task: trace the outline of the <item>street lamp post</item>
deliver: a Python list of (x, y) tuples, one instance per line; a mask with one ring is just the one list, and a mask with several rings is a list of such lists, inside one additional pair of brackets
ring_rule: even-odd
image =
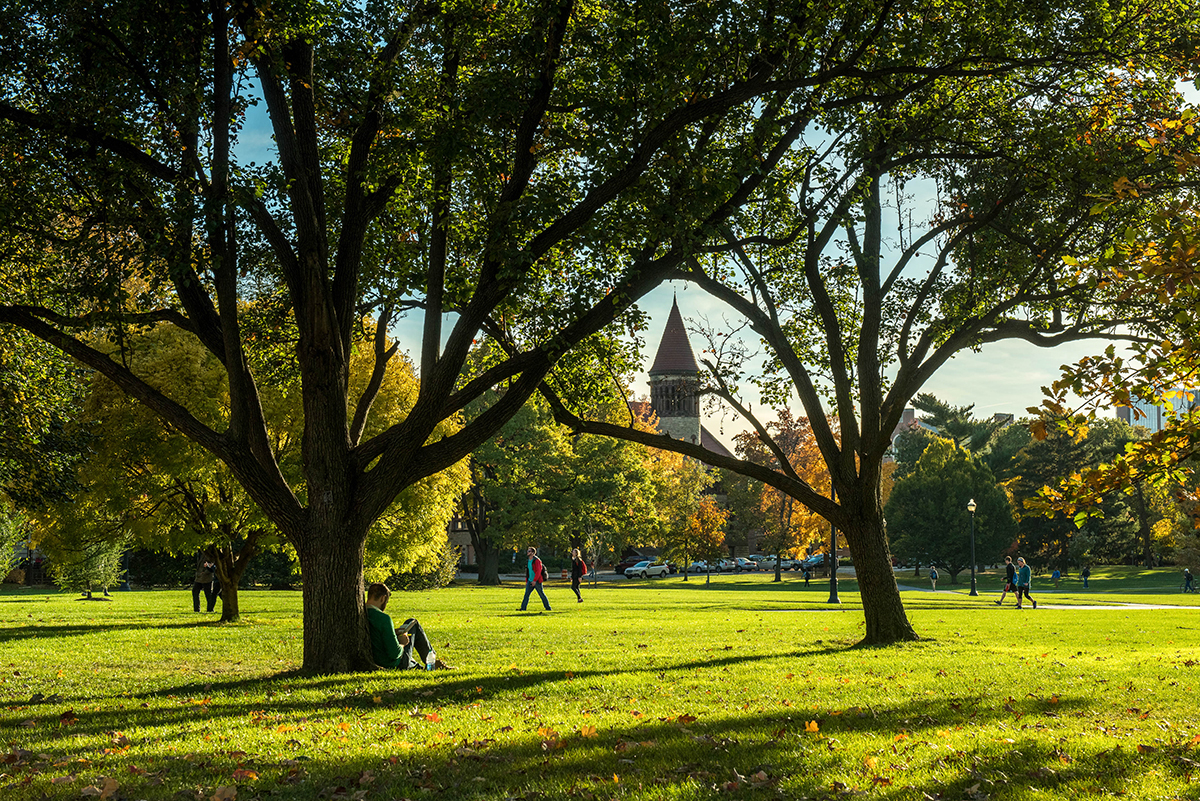
[(972, 498), (967, 504), (967, 508), (971, 515), (971, 536), (970, 540), (971, 548), (971, 586), (969, 596), (978, 596), (976, 580), (975, 532), (975, 528), (974, 524), (976, 504)]
[[(837, 530), (835, 525), (831, 521), (831, 536), (829, 554), (830, 582), (830, 593), (827, 603), (834, 604), (840, 604), (840, 599), (838, 595), (838, 589), (837, 568), (838, 564), (837, 553)], [(836, 500), (836, 491), (831, 482), (831, 500)]]

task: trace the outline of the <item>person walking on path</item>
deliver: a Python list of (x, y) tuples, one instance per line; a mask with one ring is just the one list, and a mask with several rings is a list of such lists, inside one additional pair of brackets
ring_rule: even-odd
[(530, 596), (535, 589), (540, 597), (545, 609), (550, 612), (551, 607), (544, 593), (542, 585), (546, 575), (544, 565), (537, 556), (537, 549), (531, 545), (527, 550), (526, 586), (524, 597), (519, 611), (526, 611)]
[(936, 591), (936, 585), (938, 578), (938, 573), (935, 567), (931, 566), (929, 573), (929, 578), (931, 582), (932, 587), (932, 591)]
[(202, 552), (198, 557), (192, 590), (194, 612), (200, 612), (200, 594), (203, 590), (206, 600), (206, 612), (213, 612), (215, 605), (217, 594), (214, 588), (215, 574), (215, 564)]
[(1185, 567), (1183, 572), (1184, 580), (1184, 592), (1190, 592), (1195, 593), (1195, 588), (1192, 574), (1190, 573), (1190, 569)]
[(588, 573), (587, 566), (583, 559), (579, 548), (573, 548), (571, 556), (572, 560), (571, 573), (571, 588), (576, 595), (579, 603), (583, 602), (580, 590), (581, 579)]
[(1081, 572), (1081, 576), (1083, 583), (1083, 588), (1087, 590), (1090, 574), (1091, 576), (1090, 566), (1085, 566)]
[(1028, 599), (1032, 604), (1033, 609), (1037, 609), (1037, 604), (1036, 600), (1032, 599), (1029, 593), (1031, 581), (1031, 569), (1026, 563), (1023, 557), (1018, 557), (1017, 562), (1017, 576), (1016, 581), (1017, 587), (1016, 592), (1017, 602), (1016, 609), (1022, 609), (1022, 597)]
[(1001, 605), (1009, 592), (1016, 592), (1015, 580), (1016, 578), (1016, 571), (1011, 556), (1005, 556), (1005, 562), (1006, 576), (1004, 588), (1000, 599), (996, 601), (996, 605)]
[(1054, 583), (1054, 586), (1057, 591), (1061, 577), (1061, 573), (1059, 569), (1055, 568), (1052, 573), (1051, 577)]

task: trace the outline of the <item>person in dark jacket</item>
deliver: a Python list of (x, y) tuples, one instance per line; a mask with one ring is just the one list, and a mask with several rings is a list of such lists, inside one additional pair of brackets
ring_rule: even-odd
[(1000, 599), (996, 601), (996, 605), (1001, 605), (1009, 592), (1016, 592), (1016, 586), (1015, 582), (1016, 576), (1016, 569), (1013, 563), (1011, 556), (1005, 556), (1005, 562), (1006, 576), (1004, 588)]
[(583, 602), (580, 590), (581, 579), (587, 574), (588, 570), (587, 566), (583, 559), (579, 548), (574, 548), (571, 555), (572, 561), (571, 571), (572, 589), (576, 595), (579, 603)]
[(194, 612), (200, 612), (200, 602), (199, 598), (202, 590), (206, 598), (206, 612), (213, 612), (215, 605), (217, 594), (214, 587), (215, 577), (215, 564), (202, 552), (198, 557), (192, 590)]

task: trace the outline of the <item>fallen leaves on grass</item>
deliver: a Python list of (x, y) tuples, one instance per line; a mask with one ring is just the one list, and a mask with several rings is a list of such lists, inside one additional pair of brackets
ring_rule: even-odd
[(114, 779), (110, 777), (105, 777), (99, 782), (99, 786), (94, 785), (90, 785), (81, 789), (81, 794), (88, 797), (96, 797), (103, 801), (113, 797), (119, 787), (118, 782)]

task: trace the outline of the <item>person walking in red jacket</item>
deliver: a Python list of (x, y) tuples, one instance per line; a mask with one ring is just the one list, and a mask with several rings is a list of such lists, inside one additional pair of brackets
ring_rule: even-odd
[(582, 579), (588, 572), (588, 568), (581, 555), (581, 552), (579, 548), (572, 549), (571, 588), (576, 595), (580, 604), (583, 600), (580, 591), (580, 586)]
[(546, 610), (550, 611), (551, 607), (544, 593), (542, 585), (546, 576), (543, 564), (537, 556), (537, 549), (531, 545), (527, 550), (526, 586), (524, 597), (519, 611), (526, 611), (530, 596), (534, 590), (538, 593)]

